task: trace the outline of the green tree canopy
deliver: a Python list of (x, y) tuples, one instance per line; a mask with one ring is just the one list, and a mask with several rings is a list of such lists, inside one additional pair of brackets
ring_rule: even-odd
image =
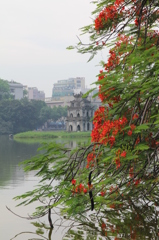
[(49, 119), (53, 119), (55, 121), (60, 118), (66, 116), (67, 112), (66, 108), (60, 107), (51, 109), (51, 108), (47, 106), (45, 102), (43, 101), (32, 100), (30, 101), (26, 98), (19, 100), (8, 99), (4, 99), (0, 101), (0, 134), (18, 133), (21, 132), (34, 130), (42, 127), (44, 123), (48, 121)]
[(10, 92), (10, 88), (7, 80), (0, 79), (0, 100), (5, 99), (11, 98)]

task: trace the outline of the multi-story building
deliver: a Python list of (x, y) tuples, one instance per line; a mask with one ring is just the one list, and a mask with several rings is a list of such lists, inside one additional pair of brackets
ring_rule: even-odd
[(91, 103), (87, 98), (82, 98), (83, 93), (78, 94), (74, 95), (74, 100), (70, 102), (70, 106), (67, 108), (68, 112), (68, 115), (66, 119), (66, 131), (70, 132), (71, 131), (91, 131), (93, 128), (92, 120), (94, 113), (94, 107)]
[(19, 83), (17, 83), (13, 81), (9, 82), (8, 82), (10, 89), (10, 93), (15, 97), (13, 98), (19, 100), (23, 98), (23, 85)]
[(76, 89), (85, 89), (85, 78), (83, 77), (78, 77), (74, 78), (70, 78), (66, 80), (58, 80), (53, 86), (52, 92), (52, 96), (53, 98), (58, 100), (59, 99), (62, 97), (71, 96), (73, 96), (75, 88)]
[(28, 99), (40, 100), (45, 101), (45, 95), (44, 91), (40, 91), (35, 87), (28, 87)]
[[(57, 98), (46, 98), (45, 101), (48, 106), (52, 108), (55, 106), (70, 106), (70, 103), (73, 99), (74, 101), (74, 95), (79, 94), (82, 92), (84, 94), (92, 89), (85, 88), (85, 89), (82, 90), (84, 91), (80, 91), (80, 89), (76, 89), (74, 90), (74, 94), (70, 96), (65, 96)], [(101, 106), (101, 101), (99, 97), (98, 96), (94, 97), (94, 95), (98, 93), (98, 90), (94, 90), (88, 95), (87, 99), (93, 104), (95, 110), (96, 109), (100, 107), (98, 106)]]

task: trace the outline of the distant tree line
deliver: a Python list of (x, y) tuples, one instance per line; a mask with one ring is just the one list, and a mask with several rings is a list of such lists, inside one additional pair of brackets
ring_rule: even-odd
[(7, 80), (4, 80), (0, 78), (0, 100), (7, 99), (13, 99), (13, 97), (10, 92), (10, 88)]
[(8, 134), (13, 133), (13, 134), (21, 132), (28, 131), (36, 129), (41, 128), (46, 121), (50, 119), (52, 119), (52, 121), (57, 121), (59, 118), (68, 116), (67, 115), (67, 108), (65, 107), (56, 107), (52, 108), (48, 107), (44, 101), (36, 100), (29, 100), (26, 98), (24, 98), (20, 100), (15, 100), (10, 93), (9, 85), (8, 84), (6, 80), (0, 79), (0, 134)]

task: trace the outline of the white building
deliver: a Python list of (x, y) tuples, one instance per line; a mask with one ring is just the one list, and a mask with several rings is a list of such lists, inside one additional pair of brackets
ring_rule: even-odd
[(11, 94), (14, 96), (14, 99), (18, 99), (19, 100), (23, 98), (23, 85), (19, 83), (17, 83), (13, 81), (9, 82), (8, 82), (10, 89)]

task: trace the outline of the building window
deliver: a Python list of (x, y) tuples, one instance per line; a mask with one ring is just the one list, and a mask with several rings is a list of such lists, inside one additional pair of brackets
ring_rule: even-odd
[(71, 124), (69, 127), (69, 131), (73, 131), (73, 126)]
[(80, 125), (77, 125), (77, 131), (80, 131)]

